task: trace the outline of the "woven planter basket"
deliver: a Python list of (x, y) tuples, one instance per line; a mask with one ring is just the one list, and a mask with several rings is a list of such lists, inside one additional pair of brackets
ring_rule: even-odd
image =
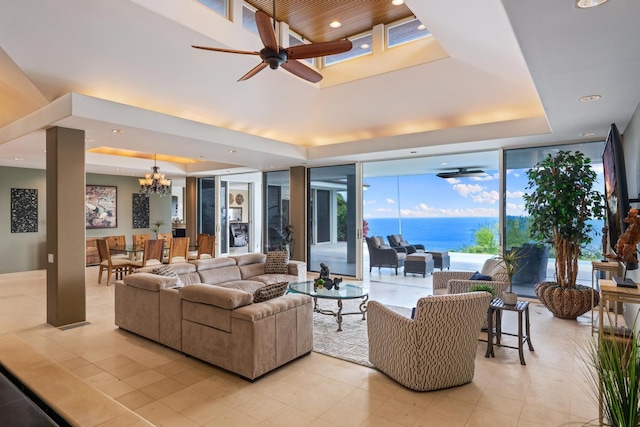
[(548, 308), (555, 317), (566, 319), (574, 319), (592, 309), (592, 293), (593, 295), (593, 307), (597, 306), (599, 302), (599, 294), (590, 287), (578, 285), (575, 288), (561, 287), (555, 282), (540, 282), (535, 287), (535, 293), (544, 306)]

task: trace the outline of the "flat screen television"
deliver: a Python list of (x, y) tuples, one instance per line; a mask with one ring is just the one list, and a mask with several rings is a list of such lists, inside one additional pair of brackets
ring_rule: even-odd
[(630, 205), (628, 195), (622, 140), (616, 125), (612, 124), (608, 133), (604, 150), (602, 155), (606, 205), (606, 216), (608, 231), (609, 244), (613, 252), (615, 252), (615, 246), (619, 237), (626, 229), (626, 224), (624, 220), (630, 209)]

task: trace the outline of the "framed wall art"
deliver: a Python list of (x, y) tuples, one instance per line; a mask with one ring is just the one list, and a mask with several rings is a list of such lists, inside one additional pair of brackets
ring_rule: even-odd
[(117, 186), (86, 185), (85, 207), (86, 229), (112, 228), (117, 228)]
[(133, 193), (132, 206), (132, 228), (136, 229), (143, 228), (149, 228), (149, 217), (150, 213), (149, 202), (149, 198), (145, 194), (137, 193)]
[(38, 189), (21, 189), (11, 188), (11, 233), (23, 233), (38, 232)]

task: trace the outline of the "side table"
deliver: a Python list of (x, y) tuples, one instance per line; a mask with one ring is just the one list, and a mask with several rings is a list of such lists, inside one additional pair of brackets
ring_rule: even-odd
[[(521, 365), (526, 365), (523, 350), (524, 343), (526, 342), (530, 351), (534, 351), (531, 341), (530, 334), (529, 307), (529, 302), (520, 300), (514, 305), (506, 305), (501, 298), (495, 298), (490, 304), (487, 315), (487, 321), (488, 325), (487, 332), (487, 349), (485, 357), (495, 357), (493, 347), (494, 335), (496, 342), (496, 346), (510, 348), (519, 350), (520, 361)], [(501, 323), (502, 312), (506, 310), (517, 312), (518, 318), (518, 334), (502, 332)], [(503, 334), (506, 335), (518, 337), (518, 346), (502, 345), (500, 341)], [(494, 314), (496, 321), (493, 325)], [(524, 323), (523, 320), (523, 313), (524, 315)]]

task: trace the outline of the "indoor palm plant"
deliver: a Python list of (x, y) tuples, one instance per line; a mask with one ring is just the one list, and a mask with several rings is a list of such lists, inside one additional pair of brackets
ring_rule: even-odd
[(518, 250), (514, 249), (508, 251), (504, 251), (499, 255), (494, 258), (501, 263), (505, 269), (508, 279), (508, 286), (507, 291), (503, 292), (502, 298), (504, 303), (508, 305), (515, 305), (517, 302), (518, 293), (514, 293), (512, 287), (513, 278), (518, 267), (518, 261), (520, 257)]
[(591, 242), (594, 229), (589, 219), (603, 219), (603, 196), (593, 188), (597, 174), (590, 166), (590, 159), (580, 152), (560, 151), (554, 155), (549, 155), (527, 172), (528, 182), (527, 190), (532, 192), (524, 194), (525, 206), (531, 217), (530, 229), (532, 238), (537, 241), (551, 244), (555, 251), (555, 274), (556, 282), (543, 282), (536, 285), (535, 292), (539, 299), (556, 317), (574, 319), (592, 308), (592, 293), (595, 306), (599, 300), (598, 294), (589, 287), (577, 285), (578, 261), (582, 248)]

